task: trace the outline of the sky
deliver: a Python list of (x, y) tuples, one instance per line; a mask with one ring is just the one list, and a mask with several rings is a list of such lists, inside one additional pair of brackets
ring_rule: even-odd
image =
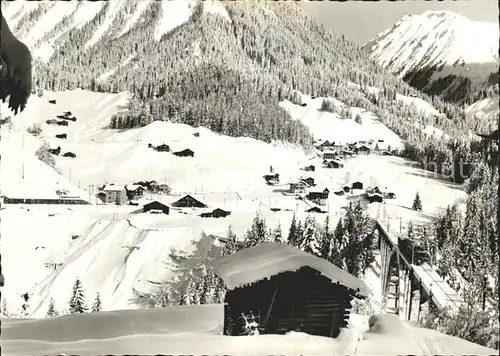
[(360, 45), (364, 44), (375, 37), (379, 33), (391, 27), (405, 15), (414, 14), (420, 14), (428, 10), (446, 10), (455, 12), (472, 20), (498, 23), (499, 12), (497, 0), (482, 0), (434, 1), (412, 0), (390, 2), (386, 1), (374, 2), (354, 1), (350, 0), (346, 2), (326, 1), (301, 2), (303, 9), (323, 23), (333, 28), (338, 34), (342, 34), (348, 39)]

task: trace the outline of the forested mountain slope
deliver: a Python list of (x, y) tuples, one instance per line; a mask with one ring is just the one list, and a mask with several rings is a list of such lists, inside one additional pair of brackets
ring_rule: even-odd
[[(279, 106), (280, 101), (291, 98), (293, 89), (315, 96), (331, 96), (351, 106), (357, 106), (375, 112), (381, 120), (406, 140), (408, 156), (422, 161), (434, 159), (442, 167), (449, 166), (457, 145), (463, 148), (463, 155), (469, 155), (469, 144), (462, 138), (473, 137), (472, 131), (490, 131), (494, 124), (492, 120), (478, 120), (458, 107), (421, 94), (403, 81), (373, 63), (362, 49), (336, 34), (305, 14), (296, 4), (279, 2), (227, 2), (215, 3), (175, 1), (171, 2), (149, 2), (129, 1), (123, 6), (112, 0), (101, 6), (85, 24), (75, 23), (81, 4), (44, 34), (37, 43), (49, 37), (54, 50), (48, 62), (42, 57), (35, 68), (37, 86), (55, 90), (63, 90), (77, 88), (115, 92), (127, 90), (134, 94), (128, 114), (113, 119), (113, 123), (123, 128), (145, 125), (155, 120), (168, 120), (207, 127), (215, 131), (232, 136), (249, 136), (266, 141), (284, 140), (308, 147), (312, 141), (311, 133), (299, 121), (293, 120)], [(11, 11), (13, 31), (22, 34), (45, 19), (48, 10), (36, 9)], [(419, 112), (417, 108), (402, 104), (396, 100), (396, 93), (420, 97), (433, 105), (443, 116), (435, 116)], [(415, 124), (415, 120), (424, 125), (433, 125), (448, 133), (453, 138), (448, 142), (428, 139)], [(166, 4), (170, 3), (183, 9), (169, 12)]]

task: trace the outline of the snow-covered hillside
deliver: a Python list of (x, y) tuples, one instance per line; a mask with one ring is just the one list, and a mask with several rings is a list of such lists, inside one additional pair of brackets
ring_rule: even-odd
[[(343, 143), (348, 143), (363, 140), (368, 140), (372, 139), (375, 141), (382, 140), (394, 149), (400, 149), (403, 145), (402, 140), (392, 131), (380, 122), (374, 114), (360, 108), (350, 108), (354, 118), (359, 113), (362, 119), (361, 124), (349, 119), (343, 119), (337, 114), (320, 110), (324, 98), (317, 98), (313, 99), (306, 95), (302, 95), (302, 102), (308, 106), (295, 105), (289, 101), (285, 101), (280, 104), (292, 117), (301, 121), (308, 127), (316, 139), (328, 140)], [(336, 101), (340, 107), (345, 106), (343, 103)], [(328, 100), (335, 100), (332, 97)]]
[(409, 72), (434, 66), (466, 66), (473, 63), (493, 63), (498, 61), (498, 44), (499, 31), (498, 24), (492, 23), (473, 21), (449, 11), (427, 11), (419, 15), (408, 15), (404, 17), (391, 28), (379, 34), (371, 41), (365, 44), (365, 48), (370, 51), (372, 58), (378, 63), (401, 77)]
[[(51, 296), (59, 310), (65, 310), (76, 276), (82, 280), (89, 301), (98, 290), (101, 294), (104, 310), (137, 308), (131, 301), (133, 290), (146, 291), (157, 283), (173, 276), (168, 259), (168, 253), (172, 247), (189, 250), (191, 240), (199, 239), (202, 232), (224, 237), (230, 224), (238, 236), (242, 237), (257, 211), (264, 215), (270, 228), (281, 225), (285, 232), (295, 211), (300, 219), (305, 218), (312, 203), (285, 194), (289, 187), (288, 183), (310, 176), (316, 180), (316, 190), (339, 190), (343, 185), (361, 181), (366, 186), (378, 185), (395, 193), (397, 198), (386, 203), (382, 211), (380, 204), (371, 204), (370, 213), (375, 217), (398, 218), (396, 223), (403, 229), (410, 220), (426, 220), (449, 203), (464, 196), (459, 187), (436, 179), (400, 158), (371, 155), (348, 160), (342, 169), (322, 169), (322, 158), (315, 152), (307, 153), (297, 147), (277, 142), (269, 144), (245, 137), (234, 138), (216, 134), (206, 129), (159, 121), (144, 127), (122, 131), (109, 129), (109, 116), (123, 109), (129, 93), (107, 94), (74, 90), (62, 92), (45, 92), (44, 97), (32, 96), (25, 112), (13, 118), (11, 127), (3, 133), (2, 166), (8, 167), (9, 174), (2, 173), (2, 193), (7, 195), (18, 184), (33, 180), (27, 192), (39, 192), (45, 185), (69, 184), (74, 191), (79, 186), (95, 193), (97, 186), (110, 182), (117, 184), (130, 184), (139, 180), (165, 181), (173, 190), (171, 195), (146, 195), (141, 204), (156, 199), (169, 204), (188, 193), (195, 194), (208, 205), (207, 209), (171, 209), (169, 216), (140, 213), (141, 206), (92, 205), (88, 206), (61, 206), (7, 205), (0, 212), (2, 223), (1, 250), (19, 252), (2, 256), (2, 270), (7, 282), (2, 293), (12, 313), (18, 312), (22, 303), (21, 294), (30, 293), (30, 314), (35, 317), (44, 317)], [(397, 149), (402, 141), (371, 113), (351, 108), (354, 114), (360, 113), (362, 125), (317, 109), (322, 99), (305, 98), (309, 106), (304, 107), (287, 102), (280, 103), (296, 120), (303, 120), (319, 138), (342, 141), (381, 140)], [(33, 156), (42, 140), (47, 140), (52, 148), (61, 146), (63, 152), (70, 151), (76, 153), (76, 158), (56, 157), (56, 165), (62, 171), (60, 175)], [(340, 218), (349, 200), (333, 194), (326, 205), (332, 224)], [(195, 152), (194, 157), (177, 157), (168, 152), (155, 152), (149, 145), (169, 144), (173, 151), (189, 148)], [(69, 110), (78, 119), (67, 126), (48, 125), (44, 122)], [(223, 219), (199, 218), (200, 212), (221, 208), (231, 211), (231, 215)], [(281, 185), (267, 186), (262, 176), (270, 172), (270, 165), (280, 175)], [(420, 194), (424, 205), (424, 214), (408, 209), (417, 190)], [(32, 123), (39, 123), (43, 130), (40, 139), (23, 132)], [(21, 155), (25, 158), (25, 180), (17, 172)], [(319, 168), (314, 172), (306, 172), (300, 168), (313, 163)], [(57, 139), (55, 134), (67, 133), (67, 139)], [(46, 176), (43, 185), (37, 186), (38, 178)], [(34, 267), (26, 270), (26, 260)], [(47, 100), (57, 100), (56, 105), (49, 104)], [(325, 216), (320, 214), (317, 220), (322, 221)]]
[(393, 315), (381, 315), (374, 326), (368, 327), (368, 316), (351, 314), (348, 327), (336, 338), (330, 338), (311, 335), (300, 332), (290, 332), (285, 335), (231, 336), (221, 336), (223, 320), (223, 304), (214, 304), (128, 311), (104, 312), (65, 316), (43, 320), (9, 321), (2, 323), (2, 341), (3, 351), (7, 355), (43, 354), (47, 355), (72, 354), (210, 354), (256, 355), (284, 354), (290, 355), (371, 355), (424, 354), (460, 354), (493, 355), (498, 351), (428, 329), (419, 328), (399, 320)]
[(476, 115), (479, 119), (485, 119), (498, 117), (500, 113), (499, 102), (500, 99), (498, 95), (493, 97), (484, 99), (479, 101), (472, 104), (466, 108), (466, 112)]

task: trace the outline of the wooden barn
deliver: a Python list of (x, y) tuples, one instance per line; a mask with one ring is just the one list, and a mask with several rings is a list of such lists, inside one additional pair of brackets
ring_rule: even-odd
[(215, 273), (223, 280), (228, 290), (225, 297), (224, 334), (236, 336), (244, 333), (244, 317), (248, 318), (252, 316), (259, 323), (259, 334), (284, 334), (290, 331), (300, 331), (317, 336), (338, 337), (341, 327), (346, 327), (353, 298), (365, 298), (369, 292), (367, 285), (361, 280), (340, 269), (326, 260), (307, 253), (283, 243), (265, 242), (253, 247), (241, 250), (231, 255), (222, 257), (212, 262)]
[(198, 199), (195, 198), (189, 194), (187, 194), (182, 198), (175, 202), (171, 204), (172, 206), (180, 208), (207, 208), (207, 205), (202, 202)]
[(343, 168), (343, 163), (335, 160), (334, 160), (327, 162), (327, 167), (330, 168), (338, 169), (339, 168)]
[(184, 149), (184, 150), (172, 153), (175, 155), (179, 157), (194, 157), (194, 152), (192, 150), (188, 149)]
[(207, 218), (223, 218), (228, 216), (232, 213), (230, 211), (226, 211), (222, 209), (218, 208), (217, 208), (210, 212), (206, 212), (199, 215), (202, 217)]
[(158, 201), (153, 201), (143, 206), (143, 212), (149, 212), (153, 210), (156, 211), (161, 211), (168, 216), (170, 208), (166, 205)]
[(363, 189), (363, 183), (358, 181), (359, 182), (354, 182), (352, 185), (352, 189)]
[(326, 213), (326, 211), (324, 211), (320, 208), (316, 206), (311, 208), (305, 211), (308, 213)]

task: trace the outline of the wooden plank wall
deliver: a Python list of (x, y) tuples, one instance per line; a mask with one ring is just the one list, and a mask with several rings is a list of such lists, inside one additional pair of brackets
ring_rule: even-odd
[[(277, 290), (267, 326), (261, 333), (283, 334), (289, 331), (302, 331), (310, 334), (333, 337), (339, 336), (340, 328), (347, 326), (353, 296), (353, 292), (342, 285), (333, 283), (327, 278), (310, 269), (305, 268), (295, 272), (287, 272), (259, 282), (247, 287), (236, 289), (227, 293), (226, 298), (228, 305), (226, 311), (233, 322), (240, 318), (241, 313), (248, 314), (252, 311), (255, 314), (259, 314), (262, 320), (267, 313), (277, 285)], [(236, 321), (233, 335), (240, 334), (242, 325)]]

